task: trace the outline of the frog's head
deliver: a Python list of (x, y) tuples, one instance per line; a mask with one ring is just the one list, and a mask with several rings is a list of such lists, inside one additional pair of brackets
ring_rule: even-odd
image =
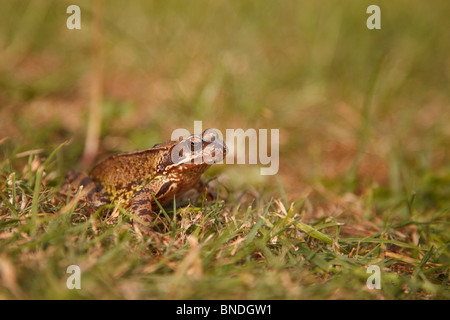
[(165, 173), (175, 172), (185, 175), (200, 176), (212, 164), (221, 162), (224, 158), (227, 152), (227, 148), (224, 142), (219, 137), (218, 133), (212, 129), (207, 129), (200, 135), (191, 135), (180, 140), (181, 141), (172, 142), (164, 159), (162, 163)]

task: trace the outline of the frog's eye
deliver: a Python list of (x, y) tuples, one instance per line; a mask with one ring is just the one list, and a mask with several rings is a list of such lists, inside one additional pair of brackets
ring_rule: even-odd
[(201, 139), (195, 136), (192, 137), (187, 139), (186, 142), (188, 148), (192, 151), (198, 151), (200, 148), (201, 150), (202, 143)]
[(219, 140), (219, 136), (217, 132), (213, 129), (208, 129), (204, 131), (203, 136), (203, 141), (208, 142), (212, 142), (218, 140)]

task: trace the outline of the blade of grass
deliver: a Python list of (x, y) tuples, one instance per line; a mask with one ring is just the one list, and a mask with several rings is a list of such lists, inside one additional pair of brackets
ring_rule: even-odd
[(11, 212), (13, 217), (16, 219), (18, 219), (18, 214), (15, 207), (10, 203), (8, 198), (7, 197), (7, 196), (2, 193), (0, 193), (0, 195), (3, 200), (5, 205), (9, 208)]
[(156, 198), (153, 194), (153, 193), (151, 194), (156, 203), (163, 214), (169, 223), (170, 224), (172, 224), (172, 220)]
[(423, 257), (420, 262), (416, 267), (413, 276), (413, 278), (416, 278), (423, 267), (428, 261), (435, 253), (434, 249), (434, 245), (431, 246), (431, 247), (426, 253)]
[(352, 243), (353, 242), (362, 242), (360, 243), (367, 242), (380, 243), (397, 245), (398, 246), (412, 249), (419, 250), (424, 249), (417, 246), (409, 244), (394, 240), (381, 239), (373, 238), (342, 238), (338, 240), (340, 241), (339, 242), (347, 243), (348, 242)]
[[(348, 254), (347, 250), (344, 249), (339, 246), (337, 242), (323, 233), (312, 227), (299, 221), (296, 222), (292, 224), (297, 228), (301, 230), (310, 236), (325, 243), (333, 246), (337, 246), (338, 249), (342, 252), (346, 254)], [(291, 222), (294, 220), (290, 219), (288, 220)]]
[(37, 217), (39, 202), (40, 188), (42, 179), (43, 171), (43, 167), (41, 167), (37, 169), (34, 188), (32, 203), (31, 210), (31, 231), (30, 231), (32, 236), (36, 235), (37, 231)]
[(46, 168), (49, 163), (61, 148), (65, 145), (69, 144), (70, 142), (70, 140), (67, 140), (62, 143), (55, 149), (53, 151), (48, 157), (44, 163), (43, 163), (42, 167), (45, 168)]
[(16, 197), (17, 193), (16, 186), (15, 172), (14, 171), (11, 178), (12, 186), (12, 206), (14, 210), (12, 210), (12, 211), (14, 218), (17, 218), (18, 216), (16, 209)]
[[(252, 242), (256, 235), (258, 231), (261, 226), (263, 221), (262, 219), (258, 219), (258, 220), (252, 228), (248, 234), (247, 238), (245, 242), (248, 243)], [(272, 198), (261, 215), (263, 217), (265, 217), (272, 203)]]

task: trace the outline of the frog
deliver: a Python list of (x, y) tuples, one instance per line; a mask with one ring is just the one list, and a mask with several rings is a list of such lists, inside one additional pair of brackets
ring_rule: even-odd
[(114, 204), (128, 210), (138, 220), (150, 222), (160, 206), (166, 206), (190, 190), (205, 187), (201, 178), (202, 174), (214, 163), (220, 162), (224, 159), (228, 149), (226, 145), (219, 137), (216, 131), (208, 128), (199, 135), (195, 134), (173, 141), (173, 140), (154, 145), (151, 149), (115, 154), (96, 164), (89, 173), (74, 170), (70, 170), (65, 177), (60, 193), (65, 196), (78, 194), (88, 207), (95, 211), (107, 204)]

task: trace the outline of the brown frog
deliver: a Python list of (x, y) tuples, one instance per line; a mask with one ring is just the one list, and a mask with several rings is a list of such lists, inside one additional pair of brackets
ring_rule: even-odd
[(173, 202), (175, 196), (181, 195), (186, 191), (195, 187), (200, 183), (200, 177), (213, 163), (223, 160), (227, 151), (227, 147), (218, 137), (217, 133), (211, 129), (207, 129), (200, 135), (191, 135), (178, 141), (170, 141), (156, 145), (150, 149), (114, 155), (96, 165), (89, 174), (71, 170), (67, 175), (62, 187), (61, 194), (66, 195), (70, 193), (73, 195), (82, 188), (82, 197), (88, 206), (96, 210), (103, 205), (113, 203), (130, 210), (131, 214), (141, 217), (147, 221), (151, 220), (154, 210), (158, 208), (155, 199), (163, 206)]

